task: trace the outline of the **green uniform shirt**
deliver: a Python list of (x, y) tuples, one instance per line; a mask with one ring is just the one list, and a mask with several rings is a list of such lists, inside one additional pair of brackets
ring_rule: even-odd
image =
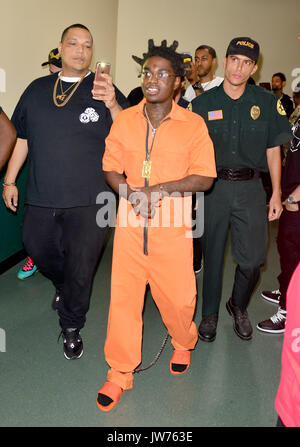
[(239, 99), (233, 100), (224, 92), (223, 84), (205, 92), (192, 101), (192, 110), (203, 117), (207, 125), (209, 133), (214, 145), (217, 170), (221, 168), (250, 168), (260, 171), (268, 171), (266, 149), (280, 145), (290, 140), (292, 136), (288, 119), (280, 102), (274, 94), (258, 86), (247, 84), (245, 91)]

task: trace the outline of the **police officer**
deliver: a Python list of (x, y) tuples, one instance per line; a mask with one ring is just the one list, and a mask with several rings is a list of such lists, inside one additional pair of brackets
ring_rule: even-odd
[(205, 194), (205, 202), (203, 246), (204, 263), (202, 320), (199, 329), (200, 340), (211, 342), (215, 340), (219, 308), (222, 292), (222, 278), (225, 249), (229, 226), (231, 230), (231, 251), (237, 263), (232, 295), (225, 305), (234, 322), (234, 329), (238, 336), (244, 340), (251, 340), (253, 331), (246, 309), (253, 291), (259, 279), (260, 267), (265, 261), (267, 238), (266, 200), (260, 176), (260, 172), (270, 171), (273, 190), (268, 213), (269, 221), (278, 219), (282, 211), (280, 183), (281, 171), (280, 146), (291, 138), (290, 126), (285, 111), (277, 97), (261, 87), (247, 84), (248, 79), (256, 72), (259, 53), (259, 44), (248, 37), (237, 37), (230, 42), (224, 60), (224, 83), (204, 93), (192, 102), (193, 111), (201, 115), (205, 120), (214, 144), (218, 177), (210, 191)]

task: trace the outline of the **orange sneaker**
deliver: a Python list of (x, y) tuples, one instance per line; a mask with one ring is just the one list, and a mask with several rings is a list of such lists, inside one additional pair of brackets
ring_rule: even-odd
[(190, 365), (191, 357), (191, 352), (188, 350), (178, 350), (174, 349), (173, 354), (170, 361), (170, 372), (173, 374), (181, 374), (185, 373), (188, 369)]
[(111, 411), (116, 405), (120, 399), (123, 392), (123, 389), (116, 384), (115, 383), (106, 381), (99, 391), (98, 390), (97, 401), (97, 405), (99, 409), (106, 412)]

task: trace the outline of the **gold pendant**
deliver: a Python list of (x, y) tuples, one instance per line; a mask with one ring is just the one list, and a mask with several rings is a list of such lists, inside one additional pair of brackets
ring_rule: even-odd
[(66, 94), (59, 94), (61, 95), (56, 95), (56, 99), (61, 100), (59, 101), (64, 101), (66, 97)]
[(143, 162), (142, 177), (145, 178), (150, 179), (151, 170), (151, 166), (152, 162), (150, 160), (146, 160)]

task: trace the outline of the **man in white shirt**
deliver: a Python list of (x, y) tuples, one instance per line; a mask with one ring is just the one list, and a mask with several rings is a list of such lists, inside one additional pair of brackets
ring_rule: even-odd
[(207, 90), (220, 85), (223, 81), (223, 77), (218, 77), (214, 75), (215, 70), (217, 61), (217, 58), (215, 49), (207, 45), (201, 45), (196, 49), (195, 54), (195, 64), (198, 77), (198, 82), (192, 87), (196, 88), (199, 83), (205, 92)]

